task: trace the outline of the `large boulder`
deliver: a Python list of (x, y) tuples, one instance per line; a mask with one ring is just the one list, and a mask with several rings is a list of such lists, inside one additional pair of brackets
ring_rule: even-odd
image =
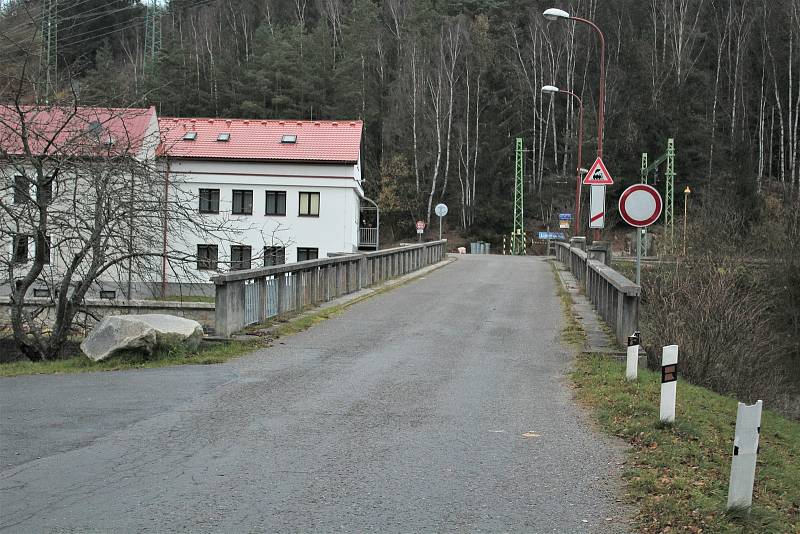
[(157, 347), (168, 347), (183, 346), (191, 350), (196, 349), (203, 335), (203, 330), (201, 324), (193, 320), (162, 314), (145, 314), (143, 315), (112, 315), (104, 317), (92, 330), (80, 346), (82, 351), (90, 358), (95, 361), (106, 359), (118, 351), (125, 349), (140, 349), (150, 354)]

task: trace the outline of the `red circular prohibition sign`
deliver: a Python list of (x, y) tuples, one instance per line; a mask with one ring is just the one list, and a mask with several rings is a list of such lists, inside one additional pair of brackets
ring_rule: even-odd
[[(620, 197), (619, 204), (620, 213), (623, 219), (630, 225), (636, 227), (645, 227), (650, 225), (657, 221), (662, 212), (663, 206), (662, 198), (655, 188), (646, 184), (637, 184), (627, 188)], [(652, 209), (645, 214), (639, 213), (634, 214), (630, 211), (641, 211), (643, 206), (629, 206), (628, 203), (634, 193), (641, 193), (633, 197), (641, 197), (642, 192), (652, 197), (653, 204)]]

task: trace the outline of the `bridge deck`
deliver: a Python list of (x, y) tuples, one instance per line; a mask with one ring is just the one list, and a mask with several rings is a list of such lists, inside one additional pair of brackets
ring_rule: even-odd
[(409, 284), (355, 305), (343, 314), (255, 354), (224, 365), (61, 376), (22, 377), (0, 380), (2, 467), (0, 527), (13, 531), (185, 531), (200, 532), (324, 531), (621, 531), (621, 512), (613, 502), (620, 452), (596, 433), (572, 401), (564, 375), (571, 356), (558, 342), (562, 317), (549, 264), (533, 257), (469, 256)]

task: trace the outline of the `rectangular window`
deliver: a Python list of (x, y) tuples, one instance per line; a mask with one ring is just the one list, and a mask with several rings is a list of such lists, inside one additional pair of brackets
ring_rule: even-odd
[(14, 178), (14, 197), (13, 202), (16, 204), (20, 204), (28, 202), (30, 195), (30, 186), (26, 176), (16, 175)]
[(220, 189), (199, 189), (199, 213), (219, 213), (219, 209)]
[(242, 270), (251, 268), (251, 246), (241, 246), (235, 245), (231, 247), (231, 270)]
[(199, 244), (197, 247), (197, 270), (217, 270), (218, 262), (218, 249), (217, 245), (205, 244)]
[(299, 192), (299, 199), (300, 203), (299, 208), (299, 216), (310, 216), (317, 217), (319, 216), (320, 202), (320, 192)]
[(253, 190), (233, 190), (233, 199), (232, 212), (233, 214), (252, 215), (253, 203)]
[(41, 298), (45, 298), (50, 296), (50, 293), (48, 289), (44, 288), (34, 288), (33, 291), (33, 296), (36, 297)]
[(19, 234), (14, 237), (13, 246), (13, 255), (15, 263), (27, 263), (29, 255), (29, 236), (24, 234)]
[(309, 260), (318, 259), (318, 248), (309, 248), (297, 247), (297, 261), (304, 261)]
[(265, 215), (275, 215), (286, 216), (286, 191), (266, 191), (266, 208)]
[(100, 299), (104, 299), (113, 300), (116, 298), (116, 291), (114, 290), (100, 290), (99, 297), (100, 295)]
[(285, 264), (285, 247), (272, 246), (264, 247), (264, 264), (267, 268), (269, 266), (281, 265)]

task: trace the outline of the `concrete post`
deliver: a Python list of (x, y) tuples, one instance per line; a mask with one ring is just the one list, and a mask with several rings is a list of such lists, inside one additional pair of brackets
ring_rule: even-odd
[(638, 370), (638, 357), (641, 340), (641, 334), (637, 330), (633, 335), (628, 337), (626, 360), (626, 379), (629, 381), (633, 381), (637, 380)]
[(762, 401), (758, 400), (754, 405), (748, 406), (743, 403), (738, 403), (733, 454), (728, 494), (727, 509), (749, 508), (751, 506), (759, 441), (762, 409)]
[(581, 236), (579, 237), (573, 237), (569, 240), (571, 248), (577, 248), (583, 251), (587, 250), (586, 249), (586, 237)]
[(664, 423), (673, 423), (675, 419), (676, 389), (677, 381), (678, 345), (669, 345), (662, 348), (662, 369), (660, 408), (660, 421)]
[(593, 259), (601, 262), (610, 267), (612, 260), (612, 254), (611, 243), (604, 241), (596, 241), (587, 247), (586, 251), (589, 259)]
[(215, 307), (215, 332), (220, 336), (227, 337), (244, 327), (244, 281), (238, 281), (236, 282), (226, 282), (225, 284), (216, 286)]

